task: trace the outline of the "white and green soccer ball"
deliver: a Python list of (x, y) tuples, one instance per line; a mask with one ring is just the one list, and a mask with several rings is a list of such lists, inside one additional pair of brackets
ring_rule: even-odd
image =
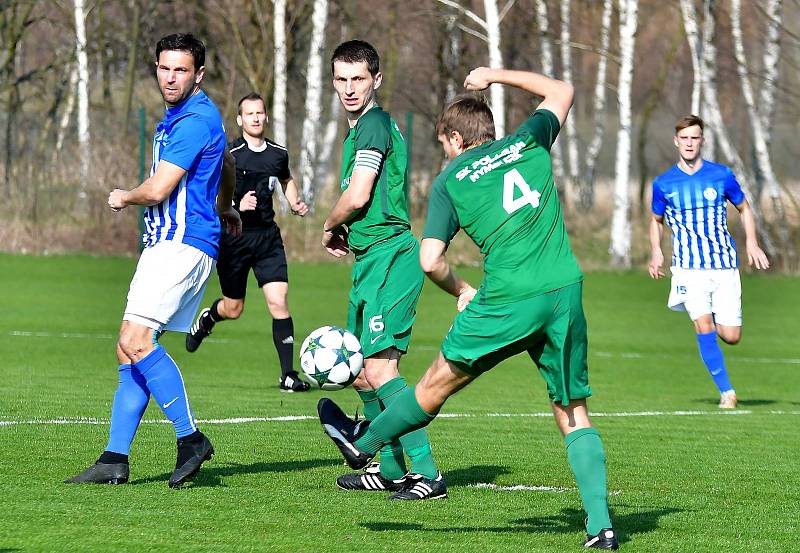
[(326, 390), (338, 390), (352, 384), (363, 368), (363, 356), (360, 343), (352, 333), (345, 329), (334, 326), (324, 326), (312, 331), (302, 344), (300, 351), (300, 362), (304, 379), (314, 386)]

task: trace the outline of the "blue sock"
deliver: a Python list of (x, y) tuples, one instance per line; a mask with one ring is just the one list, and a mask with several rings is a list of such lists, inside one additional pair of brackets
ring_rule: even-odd
[(181, 373), (173, 360), (162, 346), (157, 345), (155, 349), (143, 359), (136, 363), (135, 367), (142, 374), (153, 397), (175, 428), (177, 438), (181, 438), (195, 432), (197, 428), (192, 414)]
[(722, 351), (718, 343), (716, 330), (705, 334), (697, 334), (698, 345), (701, 357), (719, 390), (722, 393), (733, 389), (728, 376)]
[(128, 364), (119, 365), (119, 383), (113, 401), (108, 445), (106, 451), (127, 455), (139, 424), (148, 404), (150, 393), (144, 378), (132, 365)]

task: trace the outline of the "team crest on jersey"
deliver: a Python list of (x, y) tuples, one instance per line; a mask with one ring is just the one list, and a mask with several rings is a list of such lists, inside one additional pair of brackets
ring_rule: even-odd
[(705, 198), (709, 201), (713, 201), (717, 199), (718, 195), (717, 191), (715, 188), (709, 187), (704, 190), (703, 194)]

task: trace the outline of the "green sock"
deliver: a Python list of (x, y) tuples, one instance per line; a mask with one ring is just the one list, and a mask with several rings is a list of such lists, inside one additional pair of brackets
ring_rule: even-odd
[[(427, 478), (435, 479), (438, 473), (438, 468), (433, 460), (430, 443), (427, 431), (423, 427), (400, 436), (399, 441), (411, 461), (413, 472), (420, 474)], [(381, 403), (387, 408), (395, 401), (404, 390), (408, 389), (406, 380), (399, 375), (378, 388), (376, 392)]]
[(594, 536), (603, 529), (612, 527), (608, 507), (607, 479), (606, 474), (605, 455), (601, 439), (597, 430), (593, 428), (585, 428), (571, 432), (564, 437), (567, 450), (568, 460), (574, 474), (584, 507), (588, 517), (587, 526), (587, 533)]
[(366, 453), (374, 455), (385, 445), (390, 443), (409, 432), (425, 426), (436, 417), (424, 411), (416, 400), (413, 388), (407, 387), (398, 394), (391, 403), (369, 426), (364, 435), (355, 442), (356, 447)]
[[(398, 440), (382, 447), (380, 451), (380, 472), (385, 478), (392, 479), (400, 479), (407, 471), (402, 447)], [(382, 407), (377, 394), (375, 390), (357, 390), (358, 393), (364, 405), (363, 412), (366, 419), (372, 421), (381, 413)]]

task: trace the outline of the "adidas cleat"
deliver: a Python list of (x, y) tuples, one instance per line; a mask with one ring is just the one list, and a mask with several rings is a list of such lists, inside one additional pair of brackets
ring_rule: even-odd
[(411, 474), (406, 477), (406, 484), (404, 488), (391, 496), (387, 499), (394, 500), (417, 500), (438, 499), (447, 498), (447, 489), (440, 471), (435, 479), (429, 479), (420, 474)]
[(587, 538), (584, 544), (584, 548), (590, 548), (610, 550), (618, 550), (619, 545), (616, 534), (612, 528), (604, 528), (597, 535), (593, 536), (587, 535)]
[(371, 461), (374, 456), (361, 451), (353, 443), (363, 435), (369, 425), (369, 421), (355, 421), (346, 416), (335, 402), (327, 398), (321, 398), (318, 403), (318, 414), (325, 433), (332, 439), (339, 449), (347, 465), (356, 470), (363, 468)]
[(204, 434), (200, 433), (199, 439), (192, 440), (180, 439), (177, 442), (177, 454), (176, 467), (169, 480), (169, 488), (177, 488), (194, 477), (200, 469), (203, 462), (211, 459), (214, 453), (214, 448), (210, 441)]
[(304, 392), (310, 390), (310, 385), (301, 379), (296, 371), (293, 371), (288, 373), (279, 380), (279, 387), (281, 391), (290, 393), (297, 392)]
[(127, 482), (129, 478), (129, 463), (103, 463), (97, 462), (78, 475), (64, 481), (66, 483), (89, 484), (123, 484)]
[(210, 318), (210, 308), (205, 308), (200, 313), (197, 319), (192, 326), (189, 333), (186, 336), (185, 347), (188, 352), (195, 352), (199, 347), (204, 339), (211, 334), (211, 329), (207, 330), (208, 322), (212, 322)]
[(337, 478), (336, 483), (338, 487), (344, 490), (373, 491), (400, 491), (406, 486), (406, 476), (396, 480), (385, 478), (380, 472), (380, 464), (374, 462), (365, 468), (363, 472), (355, 473), (348, 473)]

